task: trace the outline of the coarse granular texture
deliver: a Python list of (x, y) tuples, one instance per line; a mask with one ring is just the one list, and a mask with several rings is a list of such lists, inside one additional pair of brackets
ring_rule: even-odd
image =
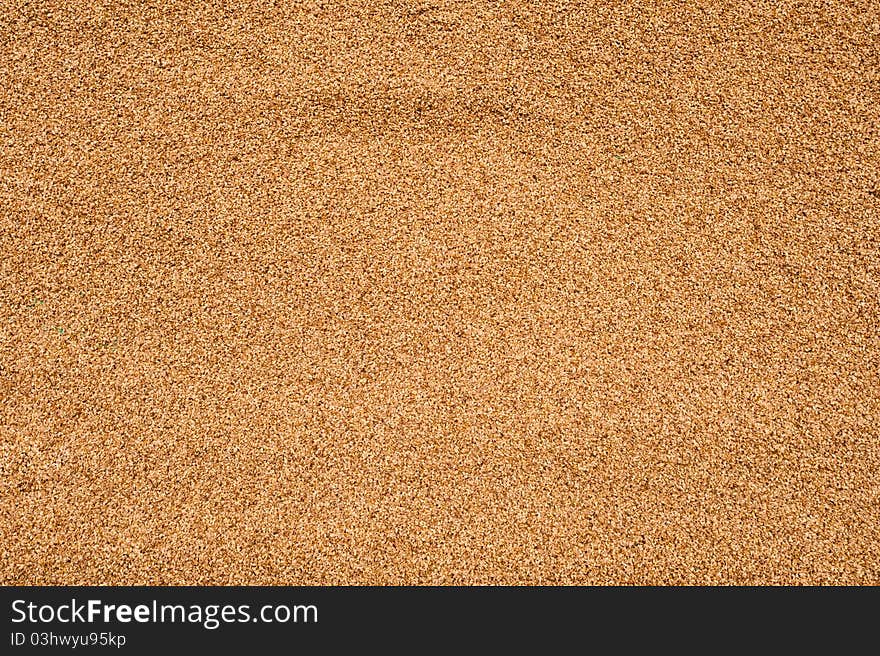
[(3, 0), (0, 6), (0, 457), (0, 582), (18, 584), (880, 583), (880, 6), (873, 0), (609, 2), (231, 2)]

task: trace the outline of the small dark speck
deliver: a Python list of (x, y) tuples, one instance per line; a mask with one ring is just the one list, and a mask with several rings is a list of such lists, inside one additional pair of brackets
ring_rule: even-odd
[(872, 190), (869, 190), (868, 193), (876, 198), (880, 199), (880, 189), (876, 189)]
[(427, 6), (419, 7), (408, 12), (409, 16), (415, 18), (423, 15), (437, 8), (431, 4)]

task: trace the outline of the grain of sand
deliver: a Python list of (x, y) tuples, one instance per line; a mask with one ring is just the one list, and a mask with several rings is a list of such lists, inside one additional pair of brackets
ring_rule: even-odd
[(870, 0), (611, 2), (154, 2), (1, 0), (0, 13), (0, 582), (17, 584), (618, 583), (879, 583), (880, 565), (880, 8)]

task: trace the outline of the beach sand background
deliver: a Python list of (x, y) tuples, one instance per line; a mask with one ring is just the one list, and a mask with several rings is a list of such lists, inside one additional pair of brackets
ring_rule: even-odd
[(880, 7), (871, 1), (508, 2), (3, 2), (0, 15), (0, 583), (12, 584), (880, 583)]

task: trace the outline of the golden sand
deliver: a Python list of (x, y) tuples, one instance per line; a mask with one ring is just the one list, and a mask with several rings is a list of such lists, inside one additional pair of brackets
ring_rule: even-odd
[(0, 582), (9, 584), (712, 583), (880, 583), (880, 7), (871, 0), (783, 2), (307, 2), (201, 3), (1, 0), (0, 22)]

